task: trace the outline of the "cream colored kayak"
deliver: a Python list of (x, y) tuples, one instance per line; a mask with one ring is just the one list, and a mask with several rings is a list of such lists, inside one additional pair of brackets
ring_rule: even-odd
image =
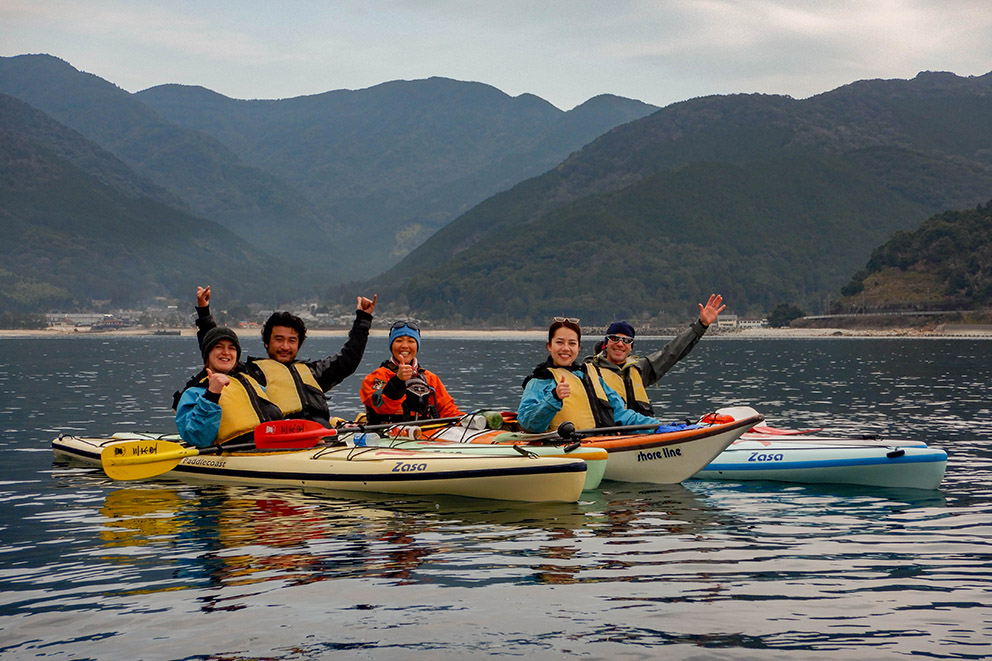
[[(161, 476), (214, 483), (249, 484), (412, 495), (453, 495), (480, 498), (534, 502), (576, 502), (582, 490), (588, 465), (580, 458), (478, 455), (422, 452), (393, 448), (318, 446), (310, 449), (283, 451), (246, 451), (185, 457)], [(52, 441), (56, 456), (99, 466), (105, 448), (137, 439), (173, 446), (178, 439), (175, 435), (116, 434), (114, 438), (86, 438), (64, 435)]]
[[(557, 445), (485, 445), (472, 443), (471, 439), (488, 433), (488, 430), (477, 430), (456, 426), (435, 431), (429, 439), (422, 438), (418, 439), (393, 438), (372, 434), (366, 436), (376, 436), (375, 442), (381, 447), (399, 448), (417, 451), (479, 455), (519, 456), (523, 454), (568, 459), (581, 459), (586, 462), (587, 468), (583, 490), (598, 488), (606, 470), (608, 453), (600, 448), (584, 447), (576, 443), (571, 444), (561, 443)], [(350, 435), (343, 435), (341, 439), (347, 441)]]

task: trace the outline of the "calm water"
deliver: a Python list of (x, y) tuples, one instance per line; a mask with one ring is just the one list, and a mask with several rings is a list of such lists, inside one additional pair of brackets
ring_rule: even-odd
[[(0, 339), (0, 443), (6, 458), (0, 469), (0, 658), (161, 659), (462, 658), (481, 655), (535, 658), (642, 659), (980, 659), (992, 654), (992, 341), (887, 339), (745, 340), (709, 338), (651, 394), (666, 418), (694, 417), (723, 405), (750, 404), (775, 424), (926, 440), (949, 451), (948, 473), (940, 491), (884, 490), (855, 487), (691, 482), (667, 487), (606, 483), (577, 504), (540, 506), (454, 498), (430, 500), (188, 485), (174, 482), (114, 483), (95, 470), (53, 464), (50, 441), (60, 433), (108, 434), (120, 429), (172, 431), (171, 394), (197, 366), (192, 337)], [(543, 357), (541, 341), (431, 339), (426, 336), (422, 362), (441, 373), (462, 408), (515, 408), (521, 378)], [(332, 407), (347, 414), (358, 410), (358, 375), (332, 392)], [(343, 340), (313, 337), (305, 346), (308, 357), (335, 353)], [(383, 360), (385, 340), (373, 337), (360, 375)], [(662, 339), (638, 340), (641, 351), (661, 346)]]

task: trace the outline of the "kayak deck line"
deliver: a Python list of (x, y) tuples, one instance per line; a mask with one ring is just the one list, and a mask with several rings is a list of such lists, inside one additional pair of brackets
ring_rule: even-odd
[(813, 468), (847, 467), (858, 466), (878, 465), (894, 463), (904, 464), (913, 463), (929, 463), (946, 461), (946, 454), (934, 452), (926, 455), (903, 455), (896, 457), (874, 457), (793, 461), (779, 461), (772, 463), (757, 463), (752, 465), (733, 463), (719, 463), (713, 462), (706, 466), (705, 471), (758, 471), (797, 470)]
[[(388, 448), (341, 445), (289, 449), (239, 450), (177, 456), (177, 443), (159, 438), (134, 440), (134, 435), (120, 434), (115, 438), (91, 438), (63, 435), (51, 443), (56, 457), (102, 467), (106, 474), (115, 479), (183, 479), (219, 484), (265, 485), (298, 488), (314, 487), (353, 492), (371, 492), (413, 496), (432, 496), (445, 495), (529, 502), (577, 502), (586, 478), (587, 464), (580, 458), (533, 457), (521, 455), (431, 453)], [(135, 442), (149, 445), (141, 459), (132, 463), (153, 467), (151, 471), (121, 471), (118, 462), (130, 467), (131, 456), (106, 458), (117, 443), (129, 448)], [(159, 442), (165, 444), (160, 457), (154, 448)]]

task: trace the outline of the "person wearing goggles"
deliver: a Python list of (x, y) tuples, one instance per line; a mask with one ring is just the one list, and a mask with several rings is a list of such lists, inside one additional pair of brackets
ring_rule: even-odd
[(364, 378), (360, 390), (360, 397), (365, 406), (368, 425), (459, 416), (463, 415), (437, 375), (421, 366), (417, 358), (421, 342), (421, 333), (418, 325), (410, 321), (398, 321), (390, 327), (389, 342), (391, 357)]
[(653, 385), (677, 363), (688, 355), (725, 308), (721, 294), (712, 294), (705, 305), (699, 304), (699, 318), (685, 330), (658, 351), (643, 357), (631, 355), (635, 338), (634, 328), (627, 321), (616, 321), (607, 328), (605, 337), (595, 355), (585, 358), (584, 362), (602, 377), (607, 384), (621, 395), (629, 408), (645, 415), (654, 415), (653, 409), (646, 393), (646, 387)]
[(577, 429), (587, 429), (628, 425), (661, 424), (655, 418), (641, 414), (626, 407), (622, 397), (582, 363), (577, 361), (580, 349), (581, 329), (576, 318), (555, 317), (549, 328), (547, 345), (548, 356), (523, 382), (524, 391), (517, 412), (518, 423), (527, 431), (537, 433), (555, 429), (564, 421), (571, 422)]

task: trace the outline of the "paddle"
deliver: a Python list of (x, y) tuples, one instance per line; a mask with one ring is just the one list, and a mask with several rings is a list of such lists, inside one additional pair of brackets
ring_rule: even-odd
[(201, 455), (216, 454), (224, 450), (254, 449), (254, 445), (240, 445), (227, 447), (213, 446), (205, 448), (187, 447), (175, 442), (152, 439), (115, 443), (104, 448), (101, 453), (101, 462), (104, 472), (114, 480), (135, 480), (156, 476), (171, 470), (185, 457)]
[(642, 431), (651, 430), (666, 426), (662, 423), (605, 427), (576, 430), (571, 422), (565, 421), (554, 431), (541, 434), (509, 433), (498, 436), (494, 439), (494, 443), (516, 441), (538, 442), (548, 440), (562, 441), (575, 440), (588, 436), (599, 436), (619, 433), (626, 434)]
[(389, 429), (399, 426), (416, 426), (451, 423), (460, 421), (464, 416), (407, 421), (374, 425), (348, 425), (335, 429), (328, 428), (315, 421), (305, 420), (282, 420), (260, 424), (254, 431), (255, 445), (260, 449), (304, 449), (316, 445), (319, 439), (347, 432), (370, 432)]

